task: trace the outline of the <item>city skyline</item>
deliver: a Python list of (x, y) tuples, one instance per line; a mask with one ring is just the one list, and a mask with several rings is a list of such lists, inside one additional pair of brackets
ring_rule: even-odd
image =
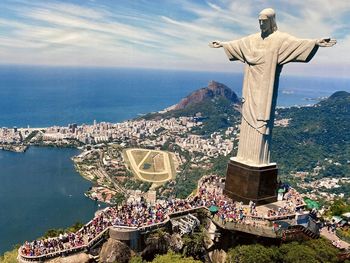
[(106, 0), (96, 1), (71, 0), (67, 1), (41, 1), (5, 0), (0, 3), (0, 52), (1, 64), (68, 66), (119, 67), (172, 69), (241, 72), (243, 64), (226, 62), (224, 52), (208, 48), (208, 43), (213, 40), (221, 40), (226, 41), (239, 38), (259, 31), (257, 15), (264, 7), (273, 7), (277, 15), (277, 24), (280, 31), (284, 31), (301, 38), (315, 38), (332, 37), (338, 39), (338, 43), (333, 49), (322, 49), (309, 65), (288, 65), (283, 74), (334, 77), (347, 77), (350, 58), (349, 48), (350, 44), (349, 24), (346, 15), (350, 10), (350, 4), (345, 1), (314, 0), (289, 2), (285, 1), (211, 1), (122, 1), (114, 2)]

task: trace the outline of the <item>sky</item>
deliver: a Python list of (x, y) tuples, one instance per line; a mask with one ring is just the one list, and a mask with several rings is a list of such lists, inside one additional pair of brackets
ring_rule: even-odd
[(11, 64), (65, 66), (118, 67), (153, 68), (204, 71), (242, 72), (243, 64), (239, 62), (229, 62), (222, 49), (210, 49), (207, 44), (214, 40), (228, 41), (259, 32), (258, 15), (261, 10), (268, 7), (275, 9), (277, 23), (279, 30), (301, 38), (320, 38), (329, 37), (336, 38), (338, 42), (333, 48), (321, 48), (310, 63), (292, 63), (284, 67), (284, 73), (294, 75), (307, 75), (327, 77), (350, 77), (350, 0), (295, 0), (291, 1), (279, 0), (230, 0), (205, 1), (175, 0), (63, 0), (59, 1), (47, 0), (0, 0), (0, 64)]

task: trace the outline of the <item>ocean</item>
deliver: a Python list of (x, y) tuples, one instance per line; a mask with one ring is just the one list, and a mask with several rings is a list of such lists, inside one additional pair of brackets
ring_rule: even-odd
[[(149, 112), (161, 110), (176, 103), (182, 98), (198, 88), (205, 87), (211, 79), (220, 82), (231, 88), (240, 96), (242, 83), (242, 74), (210, 72), (197, 72), (131, 69), (41, 67), (7, 66), (0, 66), (0, 127), (44, 127), (56, 125), (65, 126), (71, 123), (91, 124), (95, 121), (120, 122)], [(98, 208), (96, 203), (86, 198), (83, 194), (91, 184), (76, 173), (70, 158), (79, 152), (74, 149), (42, 148), (32, 147), (25, 153), (0, 152), (0, 254), (9, 249), (15, 244), (38, 237), (51, 228), (68, 227), (77, 221), (87, 222)], [(349, 79), (333, 79), (292, 77), (281, 75), (278, 106), (306, 105), (317, 102), (314, 98), (326, 97), (339, 90), (350, 91)]]
[[(72, 68), (60, 68), (0, 66), (0, 127), (43, 127), (57, 125), (68, 125), (69, 123), (86, 124), (93, 123), (93, 120), (99, 121), (118, 122), (136, 117), (140, 114), (161, 110), (176, 103), (182, 98), (198, 88), (207, 86), (209, 81), (214, 80), (222, 83), (234, 90), (237, 94), (241, 96), (242, 74), (209, 72), (198, 72), (128, 69)], [(333, 79), (290, 77), (281, 75), (278, 103), (279, 106), (305, 105), (316, 102), (312, 100), (304, 100), (328, 96), (338, 90), (350, 90), (349, 79)]]

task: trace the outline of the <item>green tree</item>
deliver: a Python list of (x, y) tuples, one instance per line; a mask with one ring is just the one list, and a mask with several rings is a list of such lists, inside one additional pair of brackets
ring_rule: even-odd
[(336, 199), (331, 205), (329, 210), (332, 216), (339, 216), (344, 213), (346, 212), (350, 212), (350, 205), (347, 204), (344, 200), (340, 199)]
[(112, 198), (111, 201), (112, 203), (118, 205), (122, 203), (124, 203), (122, 202), (126, 199), (125, 198), (124, 194), (120, 193), (116, 193)]
[(84, 224), (80, 222), (76, 222), (75, 224), (70, 227), (69, 227), (65, 230), (68, 232), (76, 232), (84, 226)]
[(339, 250), (333, 246), (331, 245), (329, 241), (324, 239), (325, 238), (321, 238), (317, 239), (313, 239), (306, 242), (305, 241), (305, 245), (311, 248), (316, 254), (316, 259), (320, 262), (327, 262), (331, 263), (332, 262), (338, 262), (338, 260), (337, 256), (339, 252)]
[(131, 258), (129, 262), (130, 263), (143, 263), (144, 262), (141, 256), (135, 256)]
[(13, 249), (13, 250), (5, 252), (1, 257), (0, 255), (0, 263), (16, 263), (18, 262), (17, 258), (18, 254), (19, 245), (16, 245)]
[(199, 263), (202, 261), (194, 260), (193, 258), (189, 257), (183, 257), (179, 254), (175, 254), (175, 253), (171, 251), (164, 255), (157, 255), (153, 261), (151, 262), (154, 263)]
[(291, 242), (293, 243), (283, 244), (280, 248), (280, 252), (282, 256), (282, 262), (287, 263), (306, 263), (304, 262), (313, 263), (317, 263), (321, 261), (317, 260), (317, 255), (316, 253), (313, 249), (308, 246), (300, 244), (296, 242)]
[(201, 232), (195, 233), (191, 235), (186, 235), (183, 237), (183, 241), (184, 245), (183, 251), (183, 255), (192, 257), (196, 259), (204, 259), (205, 250), (204, 247), (204, 240), (205, 236), (202, 230)]
[[(184, 170), (181, 174), (176, 177), (176, 183), (175, 187), (176, 197), (181, 198), (186, 198), (195, 188), (196, 190), (198, 180), (204, 175), (205, 175), (207, 171), (203, 169), (199, 168), (190, 169), (186, 168), (184, 168)], [(185, 164), (189, 166), (192, 164), (189, 162)]]
[(224, 156), (222, 155), (212, 160), (213, 166), (212, 165), (211, 172), (214, 174), (218, 174), (216, 175), (224, 176), (226, 175), (227, 163), (228, 163), (230, 158), (232, 155), (233, 154), (228, 154), (230, 155)]
[(229, 249), (228, 255), (227, 262), (232, 263), (265, 263), (276, 262), (279, 260), (280, 256), (277, 248), (273, 247), (265, 247), (259, 244), (256, 244), (252, 245), (246, 245), (238, 246), (230, 250)]

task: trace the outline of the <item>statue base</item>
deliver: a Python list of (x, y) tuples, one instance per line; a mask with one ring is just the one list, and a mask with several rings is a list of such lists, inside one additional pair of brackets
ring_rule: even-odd
[(276, 163), (272, 164), (256, 166), (251, 166), (231, 159), (228, 164), (224, 192), (224, 194), (236, 201), (241, 201), (245, 204), (248, 204), (250, 200), (254, 202), (258, 205), (269, 203), (277, 201), (277, 192), (278, 184), (277, 179), (278, 169)]

